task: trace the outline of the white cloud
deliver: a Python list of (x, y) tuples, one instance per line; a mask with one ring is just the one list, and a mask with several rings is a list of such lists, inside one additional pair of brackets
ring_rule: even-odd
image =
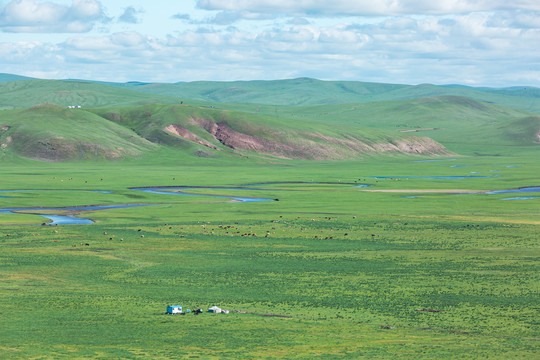
[(119, 16), (118, 21), (121, 22), (127, 23), (136, 24), (140, 22), (139, 17), (139, 15), (143, 13), (143, 11), (135, 9), (133, 6), (129, 6), (124, 10), (123, 14)]
[(419, 15), (424, 14), (439, 15), (471, 12), (522, 9), (540, 11), (540, 3), (536, 0), (515, 0), (511, 2), (504, 0), (401, 0), (384, 1), (364, 0), (335, 0), (331, 1), (311, 0), (296, 1), (284, 0), (197, 0), (197, 7), (207, 10), (242, 11), (281, 14), (291, 14), (295, 15), (302, 14), (313, 16), (333, 16), (338, 15), (369, 16), (380, 15), (384, 16), (397, 15)]
[(171, 16), (172, 19), (183, 20), (188, 21), (192, 18), (191, 17), (189, 14), (185, 14), (179, 13)]
[[(479, 85), (499, 86), (520, 84), (540, 86), (540, 56), (534, 44), (540, 43), (540, 13), (526, 9), (535, 7), (536, 2), (518, 1), (511, 4), (498, 0), (486, 1), (451, 0), (393, 1), (336, 0), (332, 2), (305, 0), (295, 2), (288, 0), (235, 1), (201, 0), (198, 6), (214, 10), (193, 12), (185, 6), (170, 7), (168, 12), (161, 9), (158, 18), (150, 7), (144, 8), (144, 22), (127, 21), (134, 13), (128, 9), (138, 9), (135, 15), (142, 14), (143, 2), (133, 2), (129, 8), (118, 6), (114, 11), (127, 17), (122, 21), (109, 22), (103, 32), (96, 30), (87, 35), (29, 36), (30, 41), (16, 41), (0, 43), (0, 56), (4, 71), (28, 76), (36, 72), (64, 74), (69, 77), (122, 81), (134, 80), (149, 81), (230, 80), (270, 79), (306, 76), (319, 78), (401, 83), (467, 83)], [(0, 27), (7, 28), (7, 23), (36, 31), (39, 23), (48, 32), (56, 22), (64, 30), (79, 31), (104, 21), (102, 7), (97, 0), (74, 1), (71, 6), (56, 5), (49, 1), (21, 0), (11, 2), (0, 11)], [(359, 13), (360, 6), (375, 13), (392, 8), (399, 16), (364, 17), (350, 15)], [(12, 10), (16, 6), (38, 6), (43, 12)], [(467, 8), (484, 10), (451, 14), (449, 12)], [(159, 35), (149, 36), (156, 27), (165, 30)], [(429, 11), (448, 15), (414, 15)], [(147, 23), (148, 19), (161, 19), (163, 23)], [(19, 40), (23, 34), (11, 35)]]
[(100, 2), (96, 0), (73, 0), (71, 6), (66, 6), (48, 2), (39, 2), (35, 0), (13, 0), (0, 10), (0, 30), (7, 32), (38, 33), (72, 33), (87, 32), (91, 30), (97, 22), (105, 22), (109, 20), (104, 14), (102, 6)]
[(136, 32), (131, 31), (127, 32), (124, 32), (112, 34), (110, 37), (112, 43), (118, 45), (126, 47), (137, 47), (146, 44), (146, 39), (140, 34)]

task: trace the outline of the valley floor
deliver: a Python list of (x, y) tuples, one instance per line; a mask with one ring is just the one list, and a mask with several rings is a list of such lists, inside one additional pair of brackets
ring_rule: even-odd
[[(510, 194), (482, 192), (540, 185), (537, 158), (461, 158), (452, 162), (412, 162), (411, 158), (389, 158), (350, 162), (284, 162), (280, 164), (247, 165), (211, 163), (191, 164), (130, 162), (3, 165), (1, 190), (56, 190), (1, 193), (0, 208), (127, 204), (162, 204), (153, 206), (59, 213), (92, 219), (94, 224), (43, 226), (44, 218), (34, 214), (0, 213), (0, 358), (20, 359), (35, 358), (160, 358), (245, 359), (260, 358), (502, 359), (534, 357), (539, 347), (538, 314), (539, 254), (540, 194), (533, 192), (528, 200), (502, 200)], [(241, 203), (207, 196), (150, 193), (130, 189), (138, 186), (198, 186), (189, 193), (279, 199), (275, 201)], [(204, 314), (165, 315), (166, 306), (177, 304), (190, 309), (204, 308)], [(466, 175), (474, 171), (489, 178), (421, 179), (416, 177)], [(232, 311), (226, 315), (206, 312), (213, 304)]]

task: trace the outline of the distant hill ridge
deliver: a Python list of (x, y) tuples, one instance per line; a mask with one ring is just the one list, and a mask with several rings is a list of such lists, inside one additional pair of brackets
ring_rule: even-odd
[[(326, 81), (309, 78), (299, 78), (280, 80), (225, 81), (203, 81), (168, 83), (153, 83), (134, 81), (125, 83), (105, 82), (86, 80), (41, 80), (51, 82), (58, 81), (66, 87), (71, 83), (88, 83), (142, 93), (153, 94), (156, 101), (168, 103), (193, 100), (218, 103), (235, 103), (286, 106), (304, 106), (389, 101), (448, 95), (463, 96), (512, 108), (540, 113), (540, 89), (528, 86), (516, 86), (505, 88), (472, 87), (461, 85), (437, 85), (427, 84), (411, 85), (378, 83), (355, 81)], [(2, 90), (8, 86), (5, 82), (29, 80), (27, 78), (6, 74), (0, 74), (0, 102), (4, 94)], [(5, 108), (21, 108), (29, 105), (5, 104), (0, 103)], [(51, 99), (35, 100), (33, 106)], [(88, 103), (92, 107), (109, 105), (99, 103), (93, 104)], [(111, 90), (102, 90), (110, 94)]]
[[(534, 150), (540, 143), (540, 114), (518, 108), (540, 109), (537, 88), (477, 89), (460, 86), (409, 85), (332, 81), (300, 78), (274, 81), (203, 82), (167, 84), (132, 82), (121, 84), (74, 80), (49, 80), (29, 79), (0, 82), (0, 116), (0, 159), (28, 158), (49, 161), (100, 159), (113, 160), (143, 157), (158, 153), (184, 159), (210, 158), (219, 159), (265, 159), (342, 160), (374, 155), (421, 155), (426, 156), (485, 153), (488, 148), (495, 149), (492, 153), (517, 147)], [(505, 107), (501, 102), (514, 105)]]

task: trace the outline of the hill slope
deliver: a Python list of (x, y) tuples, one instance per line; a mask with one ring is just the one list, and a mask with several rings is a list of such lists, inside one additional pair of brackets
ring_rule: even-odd
[(209, 82), (195, 82), (171, 84), (145, 84), (135, 83), (131, 87), (127, 84), (117, 84), (123, 87), (127, 86), (136, 91), (162, 95), (168, 95), (183, 98), (224, 103), (248, 103), (269, 105), (300, 106), (386, 101), (410, 99), (448, 95), (469, 97), (477, 100), (490, 102), (503, 106), (540, 113), (540, 88), (522, 87), (502, 89), (480, 88), (474, 88), (463, 86), (440, 86), (428, 84), (410, 85), (371, 83), (355, 81), (324, 81), (307, 78), (285, 80), (261, 81)]
[(8, 74), (0, 74), (0, 109), (10, 109), (25, 108), (47, 102), (64, 106), (73, 105), (80, 105), (87, 107), (128, 106), (152, 103), (174, 104), (183, 101), (192, 104), (207, 104), (230, 109), (246, 109), (245, 104), (253, 104), (253, 111), (260, 105), (291, 106), (309, 106), (401, 100), (440, 96), (462, 96), (507, 107), (540, 113), (540, 89), (531, 87), (515, 87), (502, 89), (482, 88), (474, 88), (456, 85), (440, 86), (428, 84), (412, 85), (371, 83), (355, 81), (324, 81), (308, 78), (267, 81), (212, 82), (204, 81), (170, 84), (131, 82), (124, 83), (102, 82), (94, 82), (86, 80), (19, 80), (26, 78)]
[[(325, 160), (354, 158), (368, 154), (415, 154), (432, 155), (447, 154), (446, 146), (453, 153), (470, 154), (481, 153), (489, 147), (504, 146), (515, 148), (537, 146), (540, 135), (540, 118), (537, 114), (508, 108), (462, 96), (440, 96), (401, 100), (306, 106), (310, 102), (338, 101), (337, 97), (346, 92), (348, 98), (403, 94), (411, 94), (405, 85), (394, 85), (319, 81), (311, 79), (298, 79), (286, 81), (266, 82), (236, 82), (237, 86), (248, 84), (250, 89), (230, 91), (230, 83), (216, 83), (219, 89), (205, 95), (218, 100), (228, 99), (286, 102), (295, 89), (303, 89), (296, 100), (305, 101), (303, 106), (279, 106), (273, 105), (221, 103), (217, 106), (228, 110), (196, 106), (197, 101), (189, 100), (190, 105), (165, 105), (156, 103), (179, 102), (179, 98), (147, 94), (97, 83), (67, 81), (27, 80), (0, 83), (0, 101), (4, 108), (26, 106), (42, 99), (49, 99), (58, 105), (38, 105), (23, 111), (0, 111), (0, 142), (2, 154), (54, 161), (85, 159), (117, 159), (143, 155), (159, 149), (168, 151), (172, 156), (211, 157), (215, 158), (257, 156), (271, 158)], [(137, 83), (125, 83), (125, 88), (178, 88), (181, 84), (162, 85)], [(422, 85), (415, 88), (418, 94), (444, 90), (445, 88)], [(525, 93), (532, 100), (535, 92), (524, 89), (507, 89), (506, 92)], [(208, 88), (208, 83), (185, 84), (200, 92)], [(82, 105), (84, 109), (66, 109), (67, 105)], [(454, 92), (461, 87), (452, 86)]]
[(144, 104), (156, 102), (165, 103), (173, 103), (178, 101), (168, 96), (149, 95), (143, 93), (95, 83), (52, 80), (24, 80), (20, 81), (0, 82), (0, 110), (29, 108), (44, 103), (51, 103), (63, 106), (78, 105), (85, 107), (122, 106), (127, 106)]
[[(308, 119), (314, 122), (330, 123), (392, 130), (396, 132), (427, 136), (442, 144), (453, 152), (462, 153), (464, 147), (480, 149), (495, 145), (500, 146), (538, 146), (537, 135), (540, 131), (540, 116), (533, 113), (507, 108), (465, 97), (449, 96), (441, 96), (407, 100), (370, 103), (363, 103), (305, 107), (280, 107), (278, 116), (294, 119)], [(261, 107), (260, 112), (275, 113), (275, 108)]]
[(441, 145), (428, 138), (391, 133), (381, 129), (370, 129), (343, 125), (337, 126), (299, 121), (294, 122), (233, 111), (228, 111), (182, 105), (150, 105), (133, 108), (115, 109), (93, 109), (96, 114), (130, 128), (146, 139), (169, 146), (186, 142), (203, 146), (198, 150), (210, 157), (215, 151), (249, 156), (258, 155), (289, 159), (327, 160), (353, 158), (366, 154), (389, 153), (399, 153), (433, 155), (448, 153)]
[(69, 109), (51, 104), (43, 104), (26, 110), (4, 111), (0, 113), (0, 146), (2, 156), (9, 154), (44, 161), (54, 161), (100, 159), (114, 160), (138, 156), (146, 152), (156, 149), (156, 145), (125, 128), (91, 113), (76, 109)]
[(182, 105), (148, 105), (135, 107), (86, 110), (82, 109), (67, 109), (58, 105), (44, 104), (26, 110), (0, 111), (0, 144), (3, 154), (48, 161), (80, 160), (85, 159), (106, 159), (110, 160), (141, 156), (159, 149), (166, 149), (176, 153), (178, 157), (259, 157), (286, 159), (329, 160), (356, 158), (364, 155), (389, 154), (441, 155), (447, 153), (444, 147), (429, 138), (393, 133), (380, 129), (370, 129), (340, 125), (315, 124), (302, 121), (293, 122), (250, 114)]
[(29, 80), (33, 78), (17, 75), (4, 73), (0, 73), (0, 82), (16, 81), (25, 80)]

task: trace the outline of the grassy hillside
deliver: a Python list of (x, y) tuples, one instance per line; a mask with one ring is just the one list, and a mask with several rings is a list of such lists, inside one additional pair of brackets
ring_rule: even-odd
[(31, 107), (43, 103), (51, 103), (63, 106), (80, 105), (84, 107), (127, 106), (159, 102), (162, 103), (174, 103), (178, 100), (168, 96), (150, 95), (95, 83), (52, 80), (24, 80), (20, 81), (0, 82), (0, 110), (19, 109)]
[(252, 111), (257, 111), (257, 105), (295, 106), (304, 106), (389, 101), (449, 95), (466, 97), (507, 107), (536, 112), (540, 112), (540, 89), (529, 87), (516, 87), (500, 89), (486, 88), (474, 88), (463, 86), (439, 86), (428, 84), (412, 85), (372, 83), (353, 81), (324, 81), (308, 78), (268, 81), (209, 82), (205, 81), (172, 84), (131, 82), (124, 83), (96, 82), (85, 80), (20, 80), (26, 78), (7, 74), (0, 74), (0, 109), (8, 109), (25, 108), (46, 102), (58, 104), (64, 106), (79, 104), (88, 107), (125, 106), (153, 103), (177, 103), (181, 101), (197, 105), (205, 104), (220, 107), (227, 103), (226, 108), (243, 109), (242, 104), (253, 104)]
[(96, 159), (118, 160), (127, 157), (135, 157), (156, 149), (156, 146), (149, 141), (138, 136), (132, 131), (93, 114), (79, 109), (68, 109), (54, 104), (42, 104), (26, 110), (6, 111), (0, 113), (0, 157), (9, 157), (16, 155), (37, 160), (54, 161)]
[(0, 82), (16, 81), (25, 80), (29, 80), (33, 78), (17, 75), (4, 73), (0, 73)]
[[(57, 105), (39, 106), (24, 110), (0, 112), (0, 125), (10, 129), (0, 132), (5, 156), (11, 152), (26, 157), (50, 160), (68, 160), (91, 158), (111, 159), (138, 156), (157, 149), (171, 151), (171, 156), (232, 158), (239, 157), (259, 157), (283, 159), (331, 160), (356, 158), (367, 155), (388, 154), (443, 155), (448, 153), (439, 143), (453, 153), (466, 155), (481, 154), (507, 154), (526, 149), (533, 150), (539, 148), (540, 116), (462, 97), (444, 96), (400, 101), (306, 107), (285, 107), (261, 106), (258, 114), (196, 106), (154, 104), (118, 108), (68, 109)], [(80, 144), (95, 144), (108, 151), (100, 152)]]
[(270, 105), (300, 106), (400, 100), (447, 95), (463, 96), (504, 106), (529, 111), (540, 112), (540, 89), (529, 87), (523, 87), (503, 89), (475, 88), (460, 86), (440, 86), (428, 84), (410, 85), (371, 83), (352, 81), (324, 81), (307, 78), (267, 81), (206, 82), (195, 82), (171, 84), (144, 84), (136, 83), (131, 87), (133, 90), (162, 95), (169, 95), (186, 99), (195, 99), (213, 102), (248, 103)]
[(510, 146), (526, 146), (538, 148), (538, 133), (540, 133), (540, 116), (531, 113), (503, 107), (464, 97), (442, 96), (409, 100), (369, 103), (346, 104), (309, 107), (261, 107), (260, 113), (272, 113), (280, 117), (306, 120), (324, 123), (340, 124), (385, 129), (403, 133), (413, 133), (429, 137), (441, 143), (454, 152), (461, 153), (484, 152), (493, 147), (506, 147), (508, 152)]
[(140, 107), (117, 109), (96, 109), (92, 111), (103, 117), (134, 130), (140, 135), (151, 141), (167, 145), (187, 142), (203, 146), (198, 152), (200, 156), (212, 156), (217, 152), (232, 153), (245, 156), (259, 155), (287, 159), (325, 160), (354, 158), (359, 156), (379, 153), (396, 154), (402, 153), (431, 155), (446, 154), (445, 150), (438, 144), (427, 138), (392, 133), (382, 129), (372, 129), (342, 125), (313, 124), (308, 122), (283, 120), (246, 113), (180, 105), (149, 105)]
[[(513, 99), (516, 107), (535, 107), (538, 100), (535, 88), (486, 89), (472, 89), (467, 87), (422, 85), (415, 86), (350, 82), (333, 82), (303, 78), (283, 81), (203, 82), (171, 84), (126, 83), (119, 87), (82, 81), (31, 80), (0, 82), (0, 109), (27, 108), (45, 102), (62, 106), (79, 105), (100, 116), (87, 121), (87, 126), (97, 128), (112, 121), (160, 148), (197, 157), (261, 156), (265, 157), (320, 160), (355, 158), (360, 155), (382, 153), (444, 154), (444, 150), (433, 141), (441, 143), (455, 154), (498, 154), (519, 151), (524, 147), (536, 147), (538, 143), (538, 115), (463, 96), (449, 95), (415, 98), (429, 94), (460, 93), (498, 97), (507, 102)], [(6, 157), (12, 148), (14, 154), (52, 160), (87, 158), (123, 158), (125, 155), (74, 155), (74, 151), (60, 150), (59, 154), (43, 156), (44, 150), (35, 151), (37, 146), (11, 146), (3, 152)], [(51, 125), (49, 132), (56, 126), (58, 130), (57, 138), (72, 139), (65, 112), (57, 112), (57, 125)], [(0, 113), (6, 126), (17, 117), (22, 122), (34, 109), (29, 112)], [(107, 139), (100, 140), (98, 133), (89, 143), (104, 143), (106, 147), (115, 142)], [(139, 156), (149, 149), (124, 151), (126, 156)], [(400, 100), (365, 102), (372, 99), (408, 98)], [(157, 104), (177, 104), (181, 102), (190, 105), (174, 106)], [(50, 144), (51, 136), (38, 141)], [(72, 142), (80, 144), (80, 133)], [(272, 105), (290, 103), (295, 106)], [(37, 139), (35, 134), (23, 135), (19, 134)], [(160, 93), (147, 94), (140, 90)]]
[(17, 156), (48, 161), (95, 159), (106, 159), (113, 160), (141, 156), (159, 149), (175, 153), (178, 158), (189, 157), (248, 157), (252, 156), (287, 159), (330, 160), (355, 158), (366, 155), (387, 154), (441, 155), (447, 153), (444, 148), (429, 138), (389, 132), (383, 129), (372, 129), (339, 125), (316, 124), (300, 121), (293, 122), (238, 112), (182, 105), (147, 105), (134, 107), (86, 110), (82, 109), (71, 109), (51, 104), (42, 104), (26, 110), (0, 111), (0, 140), (3, 157)]
[(331, 82), (308, 78), (269, 81), (207, 82), (203, 81), (172, 84), (148, 84), (142, 85), (134, 84), (132, 88), (137, 91), (163, 95), (170, 95), (182, 98), (203, 100), (213, 102), (270, 104), (279, 105), (301, 106), (306, 105), (356, 102), (360, 99), (370, 99), (377, 94), (390, 92), (390, 91), (407, 87), (406, 85), (384, 84), (340, 81), (342, 82)]

